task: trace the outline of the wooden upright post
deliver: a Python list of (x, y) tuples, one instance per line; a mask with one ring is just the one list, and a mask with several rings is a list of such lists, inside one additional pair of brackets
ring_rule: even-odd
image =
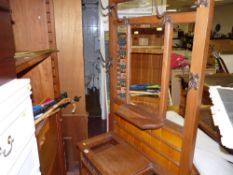
[[(110, 104), (110, 108), (109, 125), (109, 129), (110, 131), (113, 130), (113, 110), (114, 112), (113, 105), (114, 98), (116, 95), (115, 87), (116, 83), (116, 71), (114, 71), (115, 64), (118, 64), (116, 63), (117, 53), (117, 31), (115, 15), (113, 15), (113, 14), (109, 16), (109, 43), (116, 43), (114, 44), (110, 44), (109, 47), (109, 55), (112, 60), (112, 64), (113, 64), (110, 68)], [(113, 6), (114, 2), (114, 0), (109, 0), (109, 6)], [(115, 10), (117, 9), (112, 9)]]
[(168, 97), (169, 84), (170, 70), (170, 62), (172, 47), (173, 29), (173, 25), (170, 17), (169, 16), (165, 16), (164, 20), (165, 24), (164, 42), (163, 57), (162, 71), (161, 82), (161, 90), (159, 106), (159, 117), (160, 119), (164, 119), (166, 116), (167, 105)]
[[(204, 73), (207, 61), (208, 50), (213, 13), (214, 7), (214, 0), (199, 0), (200, 5), (197, 9), (196, 18), (194, 38), (191, 67), (191, 72), (193, 75), (197, 75), (198, 79), (196, 88), (191, 88), (188, 93), (187, 98), (186, 106), (184, 130), (184, 134), (180, 166), (180, 175), (190, 175), (193, 165), (193, 160), (196, 138), (197, 131), (199, 112), (200, 105), (201, 103), (202, 95), (204, 79)], [(195, 82), (191, 82), (189, 83), (195, 84)]]

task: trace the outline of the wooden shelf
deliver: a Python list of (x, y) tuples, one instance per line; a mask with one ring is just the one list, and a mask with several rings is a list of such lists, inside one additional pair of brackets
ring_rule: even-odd
[(131, 104), (124, 104), (123, 106), (122, 104), (116, 112), (117, 115), (126, 120), (137, 127), (143, 130), (154, 129), (160, 128), (164, 125), (164, 121), (159, 118), (158, 115), (159, 114), (149, 112), (145, 110), (144, 110), (138, 106), (135, 106)]
[(46, 50), (35, 51), (29, 52), (17, 52), (14, 57), (15, 58), (16, 72), (17, 73), (19, 73), (36, 65), (50, 56), (53, 53), (58, 51), (53, 49), (48, 49)]
[(131, 49), (131, 53), (136, 53), (151, 54), (163, 54), (163, 50), (160, 46), (160, 48), (133, 48)]

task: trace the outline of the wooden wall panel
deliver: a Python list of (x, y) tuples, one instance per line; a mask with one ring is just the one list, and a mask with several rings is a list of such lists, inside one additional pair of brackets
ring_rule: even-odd
[(69, 115), (63, 117), (63, 131), (65, 147), (66, 154), (66, 158), (67, 162), (66, 162), (68, 171), (69, 170), (72, 169), (78, 163), (80, 154), (79, 151), (76, 146), (79, 141), (87, 138), (87, 127), (86, 129), (87, 123), (87, 117), (85, 116), (73, 116)]
[(56, 162), (57, 152), (58, 148), (58, 144), (53, 144), (58, 142), (56, 135), (57, 135), (56, 131), (56, 118), (54, 117), (50, 117), (46, 122), (43, 131), (38, 134), (37, 137), (39, 150), (40, 168), (42, 174), (45, 175), (50, 175), (53, 170), (53, 166), (55, 166), (57, 165), (53, 162)]
[(34, 104), (38, 104), (42, 102), (46, 98), (54, 98), (54, 90), (52, 72), (51, 67), (52, 67), (50, 58), (48, 58), (35, 67), (30, 70), (23, 75), (22, 78), (28, 78), (31, 80), (32, 90), (32, 99)]
[(37, 0), (10, 0), (10, 4), (12, 11), (12, 20), (16, 23), (13, 25), (14, 35), (15, 41), (16, 51), (35, 50), (40, 50), (49, 48), (48, 39), (48, 29), (47, 25), (46, 6), (45, 1)]
[[(14, 22), (13, 28), (15, 44), (16, 51), (29, 51), (40, 50), (49, 48), (48, 31), (47, 19), (46, 10), (46, 5), (45, 1), (37, 0), (10, 0), (10, 6), (12, 10), (12, 19)], [(52, 64), (50, 58), (40, 63), (40, 64), (28, 71), (22, 73), (17, 77), (24, 78), (30, 78), (31, 80), (33, 95), (33, 100), (34, 104), (39, 103), (43, 100), (48, 97), (54, 98), (54, 88), (53, 83)]]
[[(0, 50), (0, 85), (1, 85), (14, 78), (15, 78), (16, 75), (15, 70), (15, 66), (13, 57), (14, 55), (14, 45), (12, 28), (11, 23), (10, 15), (10, 11), (7, 12), (7, 9), (8, 3), (2, 0), (0, 1), (0, 5)], [(1, 8), (4, 8), (4, 10), (2, 9)]]
[[(10, 6), (12, 10), (12, 18), (14, 22), (13, 28), (15, 40), (16, 51), (27, 51), (42, 50), (52, 48), (56, 48), (54, 37), (54, 32), (52, 4), (52, 0), (10, 0)], [(32, 87), (32, 95), (33, 103), (36, 104), (40, 103), (43, 100), (48, 97), (53, 98), (60, 93), (59, 90), (59, 85), (57, 82), (58, 77), (57, 75), (56, 55), (52, 53), (52, 56), (32, 67), (31, 67), (17, 75), (20, 78), (30, 78)], [(39, 148), (39, 152), (40, 162), (42, 174), (46, 175), (49, 174), (59, 174), (57, 175), (65, 174), (63, 147), (63, 143), (61, 139), (60, 122), (59, 123), (60, 114), (51, 116), (47, 123), (49, 123), (49, 128), (46, 132), (47, 133), (41, 137), (48, 138), (44, 141), (43, 146)], [(46, 126), (39, 128), (37, 126), (37, 132), (41, 135), (46, 131)], [(37, 139), (38, 144), (40, 144), (40, 136), (38, 136)]]
[[(139, 38), (144, 38), (148, 39), (148, 45), (151, 46), (161, 46), (163, 42), (163, 37), (162, 39), (161, 35), (149, 34), (151, 35), (145, 34), (141, 34), (139, 35), (133, 35), (132, 38), (132, 45), (134, 46), (138, 46), (140, 45), (139, 40)], [(140, 31), (139, 32), (140, 34)]]
[[(85, 102), (84, 72), (83, 47), (82, 22), (82, 8), (80, 0), (68, 0), (70, 1), (62, 0), (55, 0), (54, 3), (55, 20), (56, 32), (57, 47), (59, 51), (58, 55), (59, 61), (59, 73), (60, 79), (61, 91), (68, 91), (69, 96), (73, 96), (77, 95), (82, 97), (80, 101), (77, 106), (76, 114), (81, 114), (86, 115)], [(65, 114), (70, 114), (72, 109), (68, 108), (62, 112)]]
[(161, 82), (162, 56), (161, 54), (154, 54), (136, 53), (132, 53), (131, 56), (131, 84), (140, 84), (151, 83), (160, 84)]
[(83, 45), (82, 24), (82, 6), (80, 0), (55, 0), (54, 3), (55, 27), (56, 31), (56, 37), (58, 53), (58, 61), (59, 69), (60, 85), (61, 91), (66, 91), (70, 97), (77, 96), (81, 96), (81, 100), (77, 104), (77, 109), (74, 115), (71, 111), (71, 106), (64, 109), (62, 113), (63, 119), (63, 131), (65, 142), (65, 147), (67, 162), (67, 166), (68, 170), (72, 168), (79, 160), (79, 153), (76, 148), (76, 144), (83, 139), (87, 138), (87, 117), (85, 101), (84, 71)]

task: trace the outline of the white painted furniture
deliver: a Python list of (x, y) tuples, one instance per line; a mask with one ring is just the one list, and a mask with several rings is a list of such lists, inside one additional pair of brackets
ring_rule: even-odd
[(25, 79), (19, 80), (15, 79), (1, 86), (0, 87), (0, 175), (40, 175), (39, 164), (38, 150), (35, 135), (35, 128), (32, 109), (32, 104), (30, 96), (31, 92), (31, 88), (29, 80)]

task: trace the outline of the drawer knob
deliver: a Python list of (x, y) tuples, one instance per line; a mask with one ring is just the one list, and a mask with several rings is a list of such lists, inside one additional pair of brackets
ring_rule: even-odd
[(10, 136), (8, 136), (7, 142), (10, 146), (10, 148), (7, 152), (5, 148), (3, 151), (3, 155), (4, 157), (8, 157), (10, 154), (12, 152), (14, 139)]

